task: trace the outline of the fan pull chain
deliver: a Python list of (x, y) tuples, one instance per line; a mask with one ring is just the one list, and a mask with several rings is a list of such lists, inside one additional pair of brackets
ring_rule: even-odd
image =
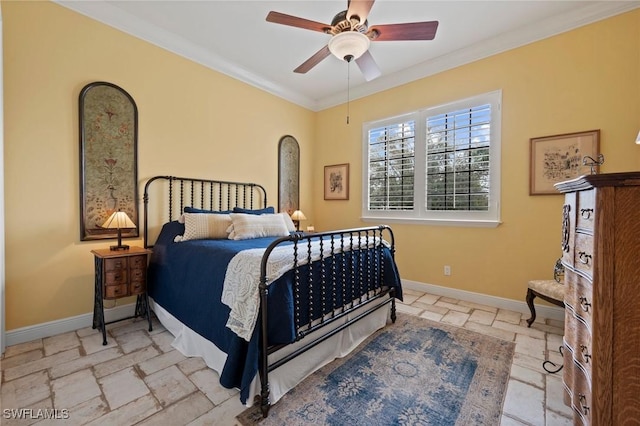
[(347, 111), (346, 124), (349, 124), (350, 106), (350, 68), (351, 60), (348, 60), (347, 63)]

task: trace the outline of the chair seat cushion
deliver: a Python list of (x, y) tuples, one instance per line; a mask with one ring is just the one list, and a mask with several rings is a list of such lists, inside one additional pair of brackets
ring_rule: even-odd
[(562, 301), (564, 298), (564, 285), (554, 280), (532, 280), (528, 282), (528, 287), (534, 291), (538, 293), (557, 300)]

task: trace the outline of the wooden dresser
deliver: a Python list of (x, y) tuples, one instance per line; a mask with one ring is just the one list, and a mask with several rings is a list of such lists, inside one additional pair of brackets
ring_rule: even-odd
[(597, 425), (640, 425), (640, 172), (591, 175), (556, 184), (556, 188), (565, 194), (562, 229), (562, 261), (565, 267), (565, 305), (564, 370), (565, 402), (574, 409), (574, 424)]

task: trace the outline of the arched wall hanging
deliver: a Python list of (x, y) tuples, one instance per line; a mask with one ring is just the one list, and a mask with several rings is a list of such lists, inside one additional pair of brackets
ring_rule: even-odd
[(117, 231), (113, 229), (105, 229), (100, 227), (114, 211), (123, 210), (137, 227), (133, 229), (122, 229), (122, 237), (138, 237), (137, 141), (138, 129), (138, 111), (134, 100), (125, 90), (111, 83), (103, 82), (94, 82), (87, 85), (81, 90), (79, 98), (80, 148), (80, 237), (82, 241), (89, 240), (117, 238)]
[(299, 170), (300, 154), (298, 142), (293, 136), (287, 135), (281, 138), (279, 142), (278, 151), (278, 212), (286, 212), (291, 215), (294, 211), (299, 209)]

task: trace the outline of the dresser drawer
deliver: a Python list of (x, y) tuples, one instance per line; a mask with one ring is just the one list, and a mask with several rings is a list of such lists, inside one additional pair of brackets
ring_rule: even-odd
[(128, 296), (128, 287), (126, 283), (121, 285), (106, 285), (104, 288), (104, 298), (107, 299), (119, 298), (121, 297)]
[(589, 379), (589, 384), (591, 381), (592, 365), (593, 361), (592, 352), (592, 339), (591, 332), (581, 321), (576, 321), (577, 324), (575, 330), (576, 333), (574, 351), (574, 359), (582, 368)]
[(591, 422), (592, 396), (591, 394), (590, 381), (578, 365), (574, 365), (572, 405), (575, 413), (579, 415), (581, 422), (577, 421), (578, 419), (574, 417), (574, 424), (578, 424), (582, 423), (589, 426)]
[(595, 217), (595, 188), (590, 190), (580, 191), (577, 195), (577, 208), (576, 215), (577, 219), (576, 224), (577, 228), (591, 231), (594, 229)]
[(575, 273), (570, 271), (565, 271), (565, 284), (567, 288), (565, 292), (565, 305), (569, 305), (576, 316), (580, 317), (589, 325), (590, 329), (592, 325), (593, 303), (593, 286), (590, 280)]
[(575, 238), (574, 261), (574, 265), (576, 269), (584, 273), (590, 277), (593, 277), (594, 251), (594, 241), (592, 235), (580, 233), (576, 233)]

